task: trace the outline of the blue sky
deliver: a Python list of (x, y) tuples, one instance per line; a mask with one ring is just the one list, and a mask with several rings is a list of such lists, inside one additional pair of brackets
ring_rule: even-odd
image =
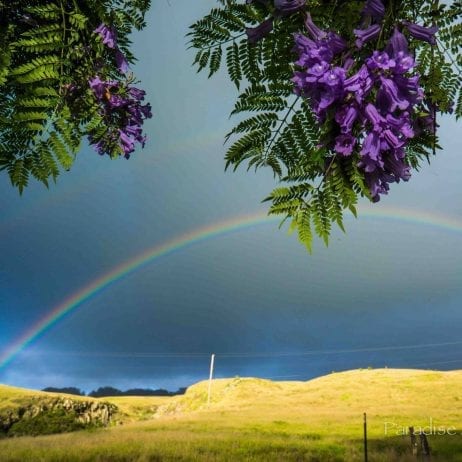
[[(270, 223), (206, 241), (164, 258), (131, 275), (88, 301), (43, 335), (0, 372), (0, 382), (26, 387), (75, 386), (88, 390), (103, 385), (177, 388), (207, 377), (209, 353), (217, 352), (216, 367), (217, 376), (252, 376), (304, 379), (332, 371), (358, 367), (429, 367), (449, 369), (462, 367), (461, 344), (441, 345), (459, 341), (462, 324), (462, 245), (462, 233), (427, 225), (361, 216), (358, 220), (347, 218), (347, 235), (335, 230), (329, 248), (317, 243), (313, 255), (308, 255), (294, 237)], [(153, 107), (154, 117), (147, 122), (148, 144), (128, 161), (100, 158), (92, 149), (83, 148), (71, 172), (63, 174), (49, 190), (33, 183), (20, 198), (3, 172), (1, 177), (0, 252), (0, 350), (4, 349), (62, 301), (115, 266), (157, 244), (200, 227), (225, 219), (266, 210), (261, 201), (276, 184), (270, 171), (224, 171), (224, 136), (234, 123), (227, 118), (237, 94), (223, 73), (209, 80), (191, 67), (193, 52), (186, 50), (186, 27), (216, 4), (213, 0), (154, 0), (146, 29), (134, 35), (134, 50), (139, 59), (135, 69)], [(462, 222), (460, 127), (453, 119), (444, 119), (440, 129), (443, 150), (406, 184), (392, 185), (390, 193), (374, 208), (394, 207), (443, 215)], [(401, 346), (439, 344), (439, 346), (393, 349)]]

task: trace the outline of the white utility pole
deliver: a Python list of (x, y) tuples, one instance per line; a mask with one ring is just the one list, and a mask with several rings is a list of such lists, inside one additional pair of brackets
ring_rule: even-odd
[(214, 363), (215, 354), (212, 354), (211, 356), (210, 369), (209, 379), (208, 390), (208, 397), (207, 404), (210, 405), (211, 389), (213, 375)]

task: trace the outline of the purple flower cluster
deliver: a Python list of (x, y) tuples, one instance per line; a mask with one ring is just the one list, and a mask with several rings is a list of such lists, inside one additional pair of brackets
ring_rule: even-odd
[(297, 94), (308, 97), (314, 112), (320, 122), (324, 122), (328, 109), (340, 101), (343, 97), (344, 91), (343, 87), (347, 72), (345, 68), (332, 65), (333, 58), (346, 49), (346, 42), (335, 33), (322, 31), (315, 25), (308, 13), (305, 25), (313, 40), (301, 34), (295, 35), (295, 50), (300, 58), (295, 62), (304, 71), (296, 71), (293, 80)]
[[(328, 147), (341, 156), (348, 157), (357, 151), (359, 158), (358, 166), (362, 170), (373, 201), (378, 201), (381, 194), (386, 194), (391, 182), (407, 181), (410, 177), (410, 167), (406, 164), (404, 147), (421, 123), (416, 116), (415, 106), (423, 101), (424, 95), (419, 85), (419, 75), (414, 71), (415, 61), (409, 52), (407, 38), (396, 27), (384, 51), (376, 50), (362, 63), (351, 58), (344, 40), (336, 34), (318, 29), (308, 13), (305, 25), (310, 37), (300, 34), (295, 35), (295, 52), (299, 55), (296, 64), (302, 69), (294, 73), (295, 93), (307, 98), (319, 123), (329, 122), (331, 141)], [(357, 48), (361, 48), (367, 41), (377, 37), (381, 29), (380, 24), (372, 24), (365, 29), (355, 30)], [(379, 22), (383, 19), (384, 9), (381, 0), (368, 0), (362, 13)], [(432, 43), (435, 29), (406, 24), (409, 34)], [(347, 75), (354, 69), (354, 74)]]
[(108, 47), (115, 50), (115, 57), (116, 63), (118, 68), (121, 73), (127, 73), (129, 69), (129, 65), (127, 60), (124, 54), (120, 50), (117, 45), (117, 34), (115, 29), (104, 24), (100, 24), (100, 26), (93, 31), (96, 33), (102, 38), (102, 43)]
[(90, 139), (90, 143), (94, 144), (95, 148), (99, 154), (112, 153), (116, 149), (122, 151), (125, 158), (129, 158), (131, 153), (135, 150), (135, 143), (138, 142), (144, 147), (146, 139), (142, 132), (142, 127), (144, 119), (152, 117), (151, 108), (149, 104), (142, 104), (146, 92), (133, 86), (116, 81), (102, 81), (99, 76), (96, 76), (89, 81), (90, 87), (100, 106), (100, 113), (107, 123), (109, 128), (103, 138), (99, 139)]

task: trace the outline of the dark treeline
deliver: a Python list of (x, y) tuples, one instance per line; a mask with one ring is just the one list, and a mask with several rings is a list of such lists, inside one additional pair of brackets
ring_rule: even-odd
[(85, 396), (85, 392), (75, 387), (67, 387), (59, 388), (51, 387), (47, 387), (41, 390), (41, 391), (60, 393), (70, 394), (74, 395)]
[(83, 391), (75, 387), (66, 387), (62, 388), (50, 387), (46, 387), (41, 391), (71, 394), (81, 396), (99, 397), (118, 396), (172, 396), (184, 394), (186, 390), (186, 387), (179, 388), (177, 391), (170, 391), (163, 389), (144, 389), (140, 388), (130, 389), (123, 391), (113, 387), (107, 386), (103, 387), (100, 387), (96, 390), (91, 391), (88, 395)]

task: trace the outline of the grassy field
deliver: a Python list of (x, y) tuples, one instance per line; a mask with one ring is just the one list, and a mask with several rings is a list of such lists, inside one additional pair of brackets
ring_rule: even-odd
[[(251, 378), (218, 379), (213, 381), (211, 406), (207, 406), (207, 382), (202, 382), (190, 387), (185, 395), (172, 397), (128, 397), (104, 398), (120, 407), (120, 412), (116, 418), (117, 424), (111, 428), (49, 436), (0, 439), (0, 461), (36, 462), (45, 461), (253, 461), (363, 461), (362, 443), (363, 411), (368, 415), (369, 461), (417, 461), (410, 453), (409, 437), (403, 434), (410, 425), (423, 427), (426, 432), (446, 434), (429, 434), (428, 439), (433, 452), (431, 460), (445, 462), (462, 461), (462, 371), (441, 372), (387, 369), (373, 370), (358, 370), (333, 374), (306, 382), (275, 382)], [(0, 407), (2, 402), (0, 387)]]

